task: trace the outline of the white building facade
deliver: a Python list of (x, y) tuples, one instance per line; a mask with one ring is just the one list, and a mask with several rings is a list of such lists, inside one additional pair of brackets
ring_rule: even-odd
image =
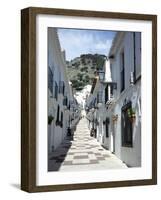
[(90, 129), (96, 134), (94, 134), (97, 139), (104, 147), (108, 149), (112, 152), (130, 167), (137, 167), (141, 166), (141, 33), (135, 32), (118, 32), (115, 37), (111, 48), (108, 57), (105, 62), (104, 69), (105, 75), (103, 79), (99, 78), (96, 79), (87, 102), (87, 118), (89, 118), (90, 125)]
[(77, 122), (79, 118), (79, 113), (77, 108), (78, 106), (76, 101), (73, 95), (72, 88), (72, 86), (67, 77), (66, 68), (65, 58), (65, 53), (61, 51), (61, 49), (56, 28), (48, 28), (48, 153), (52, 152), (60, 145), (67, 135), (68, 131), (68, 129), (74, 127)]

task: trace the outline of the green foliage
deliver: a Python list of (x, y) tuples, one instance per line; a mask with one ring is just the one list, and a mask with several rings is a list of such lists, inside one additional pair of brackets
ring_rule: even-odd
[(86, 83), (89, 83), (90, 79), (89, 75), (85, 75), (84, 80)]
[(86, 71), (87, 72), (88, 71), (88, 67), (84, 66), (86, 67), (82, 67), (80, 70), (81, 72)]
[(49, 115), (48, 118), (48, 124), (50, 125), (52, 122), (54, 118), (52, 115)]
[(83, 79), (83, 74), (82, 73), (78, 73), (77, 76), (79, 81), (82, 81)]
[(83, 89), (84, 86), (88, 84), (92, 84), (92, 81), (95, 76), (94, 72), (96, 71), (94, 70), (101, 70), (103, 67), (105, 59), (104, 60), (104, 55), (96, 54), (83, 54), (78, 57), (72, 60), (67, 62), (67, 74), (69, 79), (72, 83), (74, 89), (77, 90)]
[(135, 117), (135, 113), (136, 115), (135, 110), (134, 108), (129, 108), (128, 107), (127, 112), (129, 118), (134, 117)]

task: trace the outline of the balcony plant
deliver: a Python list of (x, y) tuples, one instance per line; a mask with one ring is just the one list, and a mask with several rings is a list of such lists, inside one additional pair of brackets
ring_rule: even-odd
[(112, 116), (112, 120), (113, 122), (117, 122), (118, 118), (118, 114)]
[(135, 121), (136, 117), (136, 113), (134, 108), (128, 108), (127, 111), (128, 116), (129, 120), (133, 123)]
[(50, 126), (54, 118), (52, 115), (49, 115), (48, 118), (48, 123)]

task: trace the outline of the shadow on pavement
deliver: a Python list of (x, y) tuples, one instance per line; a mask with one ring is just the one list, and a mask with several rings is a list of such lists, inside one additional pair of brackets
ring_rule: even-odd
[(69, 152), (69, 149), (71, 149), (73, 137), (73, 135), (71, 136), (67, 136), (60, 146), (53, 152), (48, 155), (48, 169), (49, 173), (51, 171), (58, 171), (61, 166), (63, 162), (67, 162), (69, 161), (64, 161), (68, 153), (69, 156), (68, 150)]

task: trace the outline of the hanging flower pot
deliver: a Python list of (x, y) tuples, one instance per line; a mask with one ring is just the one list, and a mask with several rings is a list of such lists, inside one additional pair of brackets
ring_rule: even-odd
[(112, 118), (113, 122), (117, 122), (118, 119), (118, 115), (113, 115)]
[(132, 108), (131, 108), (127, 109), (127, 111), (128, 117), (131, 123), (134, 123), (136, 118), (136, 114), (134, 109)]
[(128, 116), (130, 119), (132, 115), (131, 108), (128, 108), (127, 111)]
[(134, 116), (130, 118), (131, 123), (134, 123), (136, 119), (136, 117)]
[(49, 115), (48, 118), (48, 123), (50, 126), (54, 118), (52, 115)]

